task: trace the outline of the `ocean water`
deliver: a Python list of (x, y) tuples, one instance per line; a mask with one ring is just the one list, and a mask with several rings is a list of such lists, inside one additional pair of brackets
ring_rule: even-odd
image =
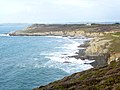
[(86, 64), (86, 62), (91, 62), (88, 60), (83, 60), (85, 61), (79, 60), (74, 59), (76, 58), (68, 58), (68, 56), (71, 56), (75, 54), (78, 50), (83, 48), (78, 48), (79, 45), (84, 43), (84, 41), (90, 40), (87, 38), (83, 37), (83, 36), (78, 39), (74, 39), (69, 37), (53, 36), (8, 36), (7, 34), (3, 34), (9, 32), (22, 29), (29, 25), (11, 25), (7, 24), (0, 26), (0, 90), (30, 90), (41, 85), (44, 85), (56, 80), (60, 79), (73, 73), (85, 70), (92, 68), (93, 67), (89, 64)]

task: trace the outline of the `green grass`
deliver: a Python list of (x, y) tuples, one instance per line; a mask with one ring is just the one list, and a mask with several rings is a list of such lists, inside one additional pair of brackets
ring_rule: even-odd
[(109, 48), (108, 48), (110, 53), (115, 52), (120, 52), (120, 32), (115, 32), (117, 33), (107, 34), (103, 37), (103, 38), (107, 40), (112, 40), (110, 42), (111, 44)]
[(110, 49), (109, 47), (110, 52), (120, 52), (120, 37), (117, 36), (120, 36), (120, 32), (118, 35), (118, 33), (114, 34), (118, 37), (115, 37), (113, 34), (111, 44)]

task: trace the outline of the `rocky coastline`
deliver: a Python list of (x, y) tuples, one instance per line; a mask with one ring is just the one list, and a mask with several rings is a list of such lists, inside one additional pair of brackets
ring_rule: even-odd
[[(94, 73), (95, 73), (103, 68), (103, 70), (109, 67), (111, 67), (111, 62), (116, 61), (114, 62), (119, 62), (120, 58), (120, 47), (119, 49), (120, 41), (120, 25), (112, 24), (94, 24), (90, 26), (87, 26), (83, 24), (81, 25), (82, 24), (66, 25), (68, 24), (62, 25), (49, 25), (39, 24), (35, 24), (23, 30), (19, 30), (14, 32), (9, 33), (10, 36), (44, 36), (48, 35), (61, 36), (66, 36), (77, 37), (81, 36), (92, 37), (93, 39), (88, 42), (85, 42), (85, 44), (79, 46), (79, 47), (83, 47), (85, 48), (78, 51), (76, 56), (69, 56), (77, 59), (81, 59), (83, 60), (87, 59), (92, 60), (96, 60), (90, 64), (95, 68), (94, 70), (93, 68)], [(81, 80), (81, 79), (74, 82), (70, 81), (69, 83), (69, 80), (74, 79), (76, 80), (78, 76), (80, 78), (82, 77), (79, 75), (83, 75), (85, 76), (84, 74), (90, 72), (92, 73), (92, 69), (79, 73), (73, 74), (72, 76), (66, 77), (64, 79), (56, 81), (45, 86), (40, 86), (40, 87), (33, 90), (78, 90), (75, 88), (79, 88), (83, 90), (88, 90), (91, 88), (92, 88), (92, 90), (100, 90), (98, 89), (94, 89), (95, 87), (90, 87), (87, 89), (85, 89), (82, 87), (74, 86), (77, 85), (78, 83), (81, 85), (87, 85), (85, 84), (80, 84), (80, 82), (84, 80)], [(93, 80), (92, 75), (89, 79)], [(66, 84), (70, 86), (63, 86)], [(95, 77), (99, 77), (98, 73), (97, 76)], [(94, 81), (97, 82), (96, 78)], [(85, 77), (87, 78), (90, 76), (87, 76)], [(87, 79), (88, 81), (89, 82), (91, 81)], [(117, 65), (117, 63), (114, 64)], [(84, 81), (84, 82), (88, 83), (85, 81)], [(76, 85), (72, 86), (74, 84)], [(119, 68), (120, 70), (120, 67), (118, 67)], [(107, 73), (106, 70), (105, 72)], [(58, 84), (61, 83), (60, 85)], [(97, 68), (97, 70), (95, 69)], [(64, 81), (65, 79), (65, 83)], [(72, 85), (70, 84), (72, 83)], [(111, 88), (110, 90), (112, 90)], [(116, 88), (115, 90), (117, 90)], [(114, 72), (114, 69), (113, 70)], [(94, 75), (93, 76), (94, 78)], [(105, 87), (106, 89), (106, 86)], [(67, 89), (68, 88), (70, 89)], [(75, 89), (72, 89), (73, 88)]]
[(9, 33), (10, 36), (47, 36), (45, 35), (49, 36), (47, 35), (62, 36), (75, 36), (77, 37), (83, 35), (81, 36), (94, 37), (103, 36), (108, 33), (113, 33), (119, 31), (120, 26), (116, 25), (108, 24), (109, 25), (104, 24), (100, 25), (102, 24), (94, 24), (90, 26), (88, 26), (84, 24), (34, 24), (22, 30), (19, 30), (12, 32)]
[[(79, 58), (85, 60), (83, 59), (88, 59), (93, 60), (94, 58), (95, 62), (90, 64), (92, 64), (92, 66), (97, 67), (105, 65), (109, 63), (108, 59), (110, 55), (109, 50), (108, 52), (108, 47), (109, 47), (111, 43), (110, 44), (111, 39), (106, 39), (105, 37), (110, 34), (117, 33), (115, 32), (120, 32), (120, 25), (118, 24), (91, 24), (91, 26), (89, 26), (85, 24), (34, 24), (22, 30), (19, 30), (14, 32), (10, 32), (9, 35), (12, 36), (60, 36), (67, 37), (65, 36), (77, 37), (82, 36), (91, 37), (94, 39), (87, 43), (79, 47), (83, 47), (85, 48), (82, 52), (81, 50), (79, 51), (77, 56), (73, 56), (71, 57)], [(84, 56), (83, 54), (84, 51)]]
[[(93, 68), (82, 72), (78, 72), (71, 75), (63, 78), (63, 79), (55, 81), (44, 86), (41, 86), (37, 88), (32, 89), (35, 90), (120, 90), (120, 53), (115, 53), (117, 52), (111, 54), (110, 50), (109, 49), (112, 43), (112, 40), (107, 38), (96, 37), (88, 42), (85, 43), (85, 44), (78, 46), (86, 49), (82, 49), (77, 52), (78, 55), (74, 56), (70, 56), (78, 59), (80, 59), (79, 58), (83, 60), (87, 59), (92, 60), (96, 60), (90, 64), (95, 68)], [(119, 44), (120, 46), (120, 43)], [(98, 49), (95, 49), (96, 48)]]
[[(73, 57), (77, 59), (86, 60), (86, 59), (90, 60), (94, 60), (94, 62), (90, 63), (94, 68), (103, 66), (108, 64), (109, 52), (108, 54), (107, 47), (105, 50), (104, 51), (103, 46), (106, 47), (108, 46), (110, 43), (108, 42), (104, 42), (102, 47), (101, 45), (100, 47), (100, 43), (99, 45), (98, 42), (95, 41), (99, 38), (95, 38), (91, 40), (86, 42), (83, 44), (79, 46), (79, 48), (83, 48), (85, 49), (80, 49), (78, 53), (77, 51), (77, 55), (71, 56), (69, 57)], [(107, 43), (109, 43), (107, 46), (104, 45)], [(93, 44), (94, 42), (94, 46)], [(100, 51), (101, 50), (103, 51)]]

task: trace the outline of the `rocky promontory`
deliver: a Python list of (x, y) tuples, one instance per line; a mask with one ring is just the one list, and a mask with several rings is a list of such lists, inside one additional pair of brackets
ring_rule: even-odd
[(103, 36), (103, 35), (111, 32), (111, 33), (119, 31), (120, 25), (108, 24), (109, 25), (103, 24), (92, 24), (91, 26), (84, 24), (34, 24), (22, 30), (20, 30), (13, 32), (9, 33), (9, 35), (14, 36), (37, 36), (50, 35), (65, 36), (82, 36), (80, 35), (89, 36)]

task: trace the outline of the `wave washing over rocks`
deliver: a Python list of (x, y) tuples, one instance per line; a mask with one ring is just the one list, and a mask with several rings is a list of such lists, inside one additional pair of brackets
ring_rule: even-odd
[(49, 61), (48, 62), (44, 64), (44, 66), (52, 68), (52, 67), (61, 69), (62, 70), (66, 72), (71, 74), (77, 72), (85, 70), (92, 68), (94, 68), (89, 64), (95, 61), (94, 60), (90, 60), (86, 59), (85, 60), (77, 59), (73, 57), (70, 56), (78, 55), (76, 53), (77, 51), (78, 53), (80, 49), (84, 49), (82, 48), (77, 47), (82, 44), (86, 41), (88, 41), (91, 39), (82, 36), (77, 38), (68, 37), (54, 36), (45, 36), (48, 37), (61, 38), (68, 42), (67, 44), (63, 44), (62, 46), (56, 47), (55, 48), (59, 50), (57, 51), (49, 52), (45, 52), (41, 53), (41, 55), (45, 55), (47, 57), (44, 57), (49, 59)]
[(0, 36), (11, 36), (8, 34), (0, 34)]

